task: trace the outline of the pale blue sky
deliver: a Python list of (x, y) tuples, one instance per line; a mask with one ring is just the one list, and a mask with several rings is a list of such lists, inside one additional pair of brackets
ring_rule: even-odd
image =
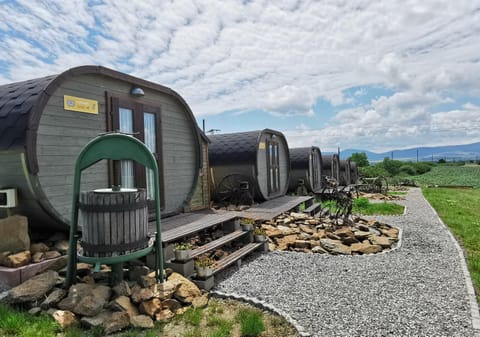
[(200, 126), (205, 118), (207, 129), (219, 129), (224, 132), (271, 128), (285, 133), (291, 147), (318, 145), (326, 152), (340, 147), (381, 151), (400, 148), (470, 143), (480, 141), (480, 2), (467, 0), (421, 1), (298, 1), (294, 0), (276, 1), (257, 0), (247, 1), (146, 1), (40, 1), (0, 1), (0, 84), (59, 73), (78, 65), (98, 64), (170, 87), (182, 95), (195, 113)]

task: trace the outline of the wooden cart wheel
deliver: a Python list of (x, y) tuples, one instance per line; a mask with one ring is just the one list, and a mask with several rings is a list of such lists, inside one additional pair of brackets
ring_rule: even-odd
[(252, 185), (247, 177), (243, 175), (239, 174), (231, 174), (224, 177), (219, 184), (216, 191), (216, 196), (217, 202), (221, 203), (240, 204), (252, 204), (253, 200), (254, 190)]

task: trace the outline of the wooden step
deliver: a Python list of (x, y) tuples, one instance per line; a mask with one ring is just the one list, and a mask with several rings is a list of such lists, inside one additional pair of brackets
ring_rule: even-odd
[(218, 239), (210, 242), (197, 248), (192, 251), (192, 258), (194, 258), (209, 251), (222, 246), (227, 243), (248, 234), (248, 232), (247, 231), (243, 231), (239, 230), (241, 231), (236, 231), (229, 234), (225, 235)]
[(175, 224), (175, 219), (164, 221), (168, 228), (169, 229), (162, 230), (162, 242), (166, 243), (178, 240), (191, 235), (208, 228), (225, 223), (229, 221), (233, 221), (237, 216), (230, 213), (226, 213), (224, 214), (213, 214), (203, 215), (202, 217), (191, 222), (185, 221), (181, 222), (183, 218), (180, 218)]
[(321, 208), (321, 204), (319, 203), (313, 203), (313, 204), (304, 210), (303, 209), (303, 213), (306, 213), (310, 215), (314, 215), (319, 212), (319, 211)]
[(216, 266), (213, 272), (214, 274), (222, 270), (235, 262), (258, 248), (264, 244), (265, 243), (258, 243), (254, 242), (256, 243), (250, 243), (232, 253), (226, 257), (218, 261)]

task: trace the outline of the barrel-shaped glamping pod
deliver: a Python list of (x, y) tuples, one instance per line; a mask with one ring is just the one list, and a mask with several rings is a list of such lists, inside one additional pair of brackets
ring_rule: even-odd
[(257, 201), (265, 201), (284, 195), (288, 189), (290, 168), (290, 162), (288, 145), (285, 136), (280, 132), (268, 129), (265, 130), (215, 135), (209, 136), (211, 142), (209, 146), (209, 162), (212, 178), (214, 197), (218, 202), (243, 203), (248, 202), (248, 196), (252, 197)]
[(339, 185), (342, 186), (346, 186), (350, 185), (351, 179), (351, 174), (350, 161), (351, 160), (348, 159), (344, 160), (340, 160), (340, 173)]
[[(30, 223), (40, 228), (66, 229), (70, 219), (74, 163), (80, 151), (88, 142), (99, 134), (111, 131), (120, 131), (133, 134), (148, 146), (157, 159), (159, 167), (162, 216), (175, 213), (191, 206), (190, 202), (199, 181), (202, 158), (202, 138), (191, 109), (180, 95), (166, 87), (99, 66), (83, 66), (68, 70), (58, 75), (0, 86), (0, 188), (17, 188), (19, 200), (18, 208), (14, 212), (28, 216)], [(81, 190), (89, 190), (117, 185), (124, 187), (146, 187), (151, 206), (153, 193), (151, 172), (131, 161), (113, 162), (101, 161), (83, 172)]]
[(358, 180), (359, 177), (358, 172), (358, 166), (356, 162), (352, 161), (350, 161), (350, 184), (356, 184)]
[(320, 149), (314, 146), (309, 147), (297, 148), (289, 148), (291, 166), (289, 188), (290, 192), (299, 194), (298, 191), (305, 189), (307, 193), (319, 193), (322, 187), (322, 157)]
[(340, 162), (339, 157), (336, 153), (331, 155), (323, 155), (322, 158), (322, 162), (323, 168), (322, 173), (323, 177), (334, 178), (337, 182), (338, 184), (340, 177)]

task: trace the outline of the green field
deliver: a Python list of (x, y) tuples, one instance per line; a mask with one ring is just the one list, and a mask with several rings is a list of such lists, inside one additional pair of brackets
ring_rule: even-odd
[(472, 164), (471, 165), (457, 166), (438, 165), (433, 167), (430, 171), (422, 175), (410, 177), (422, 186), (430, 185), (453, 186), (451, 185), (460, 186), (473, 186), (479, 188), (480, 186), (480, 165)]
[[(466, 251), (468, 266), (478, 295), (480, 288), (480, 193), (480, 189), (469, 189), (437, 188), (424, 188), (423, 193), (426, 198), (435, 209), (446, 224)], [(476, 297), (480, 302), (480, 297)]]

